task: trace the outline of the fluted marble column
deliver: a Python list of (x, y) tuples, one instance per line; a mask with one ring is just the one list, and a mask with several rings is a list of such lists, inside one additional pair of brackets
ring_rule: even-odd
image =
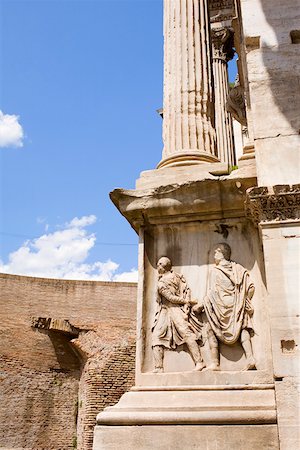
[(157, 167), (162, 167), (174, 165), (186, 165), (205, 162), (217, 162), (214, 122), (213, 85), (208, 7), (208, 0), (164, 0), (164, 96), (163, 139), (164, 143), (163, 158)]
[(215, 95), (215, 123), (218, 154), (221, 162), (226, 162), (231, 166), (235, 165), (236, 160), (234, 146), (232, 119), (230, 114), (227, 110), (227, 99), (229, 91), (228, 72), (227, 62), (232, 59), (234, 55), (233, 46), (233, 34), (230, 29), (223, 28), (219, 28), (211, 31), (213, 51), (213, 68)]

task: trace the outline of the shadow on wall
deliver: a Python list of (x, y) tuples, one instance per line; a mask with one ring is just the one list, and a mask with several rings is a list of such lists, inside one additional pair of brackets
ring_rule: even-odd
[[(264, 66), (267, 72), (268, 78), (267, 82), (271, 89), (273, 100), (288, 123), (284, 124), (282, 120), (277, 123), (274, 122), (274, 128), (271, 132), (274, 137), (294, 134), (297, 135), (300, 133), (300, 0), (264, 0), (260, 0), (260, 2), (263, 14), (269, 28), (260, 36), (260, 45)], [(270, 109), (270, 118), (273, 113)], [(262, 83), (262, 89), (264, 89), (264, 83)], [(261, 101), (257, 97), (256, 101)], [(260, 79), (257, 83), (261, 83)]]

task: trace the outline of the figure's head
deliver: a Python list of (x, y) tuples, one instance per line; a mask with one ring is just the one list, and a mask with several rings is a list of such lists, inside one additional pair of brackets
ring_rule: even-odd
[(172, 265), (171, 260), (167, 257), (162, 257), (158, 260), (157, 265), (157, 269), (159, 274), (163, 274), (170, 271), (172, 267)]
[(231, 250), (230, 246), (226, 243), (218, 243), (215, 249), (214, 255), (215, 263), (218, 265), (220, 261), (221, 261), (224, 259), (228, 261), (230, 260), (231, 254)]

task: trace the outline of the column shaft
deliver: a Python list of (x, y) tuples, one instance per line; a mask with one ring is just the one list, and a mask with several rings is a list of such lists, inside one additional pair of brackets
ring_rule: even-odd
[(213, 85), (208, 11), (207, 0), (164, 0), (164, 102), (163, 139), (164, 143), (163, 158), (158, 167), (173, 165), (185, 165), (206, 162), (213, 162), (218, 161), (216, 153), (214, 122)]
[(223, 28), (223, 29), (212, 30), (213, 56), (213, 68), (215, 95), (215, 117), (218, 154), (221, 162), (226, 162), (231, 166), (235, 165), (235, 156), (233, 136), (232, 118), (230, 114), (227, 110), (227, 100), (229, 92), (228, 71), (227, 63), (234, 55), (234, 51), (232, 50), (233, 40), (233, 35), (231, 31)]

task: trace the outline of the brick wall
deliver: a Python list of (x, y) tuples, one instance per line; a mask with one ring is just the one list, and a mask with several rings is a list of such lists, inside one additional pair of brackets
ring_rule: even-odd
[[(97, 412), (107, 405), (115, 403), (121, 395), (133, 384), (136, 295), (136, 284), (103, 282), (55, 280), (0, 274), (0, 448), (7, 449), (60, 450), (77, 448), (81, 450), (88, 450), (92, 448), (92, 432)], [(33, 317), (49, 317), (69, 320), (72, 325), (82, 330), (78, 338), (72, 340), (62, 335), (38, 330), (31, 328), (31, 319)]]
[(134, 384), (135, 346), (136, 344), (128, 342), (127, 346), (123, 344), (121, 346), (114, 348), (111, 352), (101, 355), (101, 361), (93, 358), (87, 363), (85, 369), (81, 382), (83, 388), (79, 396), (79, 408), (83, 410), (82, 418), (79, 409), (79, 418), (78, 447), (83, 450), (92, 450), (93, 434), (95, 423), (95, 418), (98, 412), (109, 406), (114, 405), (118, 401), (122, 394), (129, 390)]

